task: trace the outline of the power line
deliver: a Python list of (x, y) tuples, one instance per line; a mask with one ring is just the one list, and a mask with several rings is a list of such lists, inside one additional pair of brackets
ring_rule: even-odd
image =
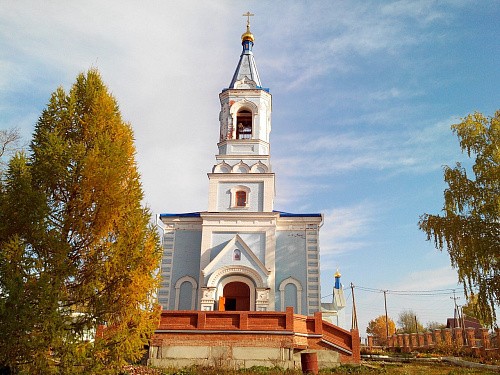
[[(364, 291), (382, 294), (391, 294), (405, 296), (403, 295), (414, 296), (424, 296), (445, 295), (449, 295), (454, 293), (457, 289), (446, 289), (424, 290), (399, 290), (379, 289), (367, 287), (362, 286), (354, 285), (354, 288)], [(333, 294), (329, 294), (321, 297), (321, 299), (327, 298), (333, 296)]]
[(399, 290), (379, 289), (361, 286), (356, 285), (355, 288), (364, 291), (383, 294), (383, 293), (390, 294), (398, 295), (421, 296), (444, 295), (454, 294), (453, 293), (457, 289), (446, 289), (424, 290)]

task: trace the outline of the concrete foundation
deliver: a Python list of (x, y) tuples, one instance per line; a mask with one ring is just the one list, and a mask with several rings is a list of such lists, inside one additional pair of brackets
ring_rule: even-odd
[[(289, 369), (300, 369), (301, 365), (301, 355), (302, 350), (295, 350), (291, 348), (237, 347), (221, 346), (170, 346), (166, 347), (151, 347), (148, 364), (157, 367), (184, 367), (195, 365), (235, 368), (246, 368), (254, 366), (279, 367)], [(317, 350), (318, 364), (319, 368), (330, 368), (340, 365), (340, 357), (338, 353), (331, 351)]]

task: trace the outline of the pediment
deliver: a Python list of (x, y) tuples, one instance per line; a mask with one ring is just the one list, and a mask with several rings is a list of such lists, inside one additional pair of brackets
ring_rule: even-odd
[(268, 270), (262, 262), (245, 242), (239, 235), (235, 235), (214, 258), (202, 271), (205, 276), (209, 274), (218, 268), (223, 266), (227, 266), (227, 263), (223, 263), (223, 259), (229, 254), (232, 254), (236, 249), (240, 250), (241, 254), (241, 259), (247, 259), (253, 264), (256, 269), (266, 276), (270, 274), (270, 270)]

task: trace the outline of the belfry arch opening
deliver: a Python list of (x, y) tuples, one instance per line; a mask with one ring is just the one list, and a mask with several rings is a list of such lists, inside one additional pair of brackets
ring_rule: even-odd
[(224, 311), (250, 311), (250, 287), (246, 283), (235, 281), (236, 282), (231, 282), (225, 285), (223, 289), (224, 303)]
[(237, 128), (236, 131), (236, 139), (252, 139), (252, 112), (246, 109), (242, 109), (237, 112), (236, 119)]

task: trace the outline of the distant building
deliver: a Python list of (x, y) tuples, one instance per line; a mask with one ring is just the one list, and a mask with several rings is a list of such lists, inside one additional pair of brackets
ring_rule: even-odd
[(349, 329), (351, 327), (347, 327), (345, 319), (345, 313), (344, 309), (346, 305), (344, 294), (343, 287), (340, 280), (341, 275), (338, 269), (334, 276), (335, 280), (332, 296), (332, 303), (322, 303), (321, 308), (323, 319), (328, 321), (333, 324), (345, 329)]
[(446, 328), (458, 328), (456, 327), (468, 329), (469, 328), (474, 328), (476, 331), (482, 328), (483, 328), (481, 324), (478, 319), (471, 317), (465, 316), (462, 318), (449, 318), (447, 319)]
[[(159, 302), (165, 310), (192, 310), (285, 311), (291, 305), (297, 314), (311, 315), (321, 310), (319, 232), (324, 219), (320, 213), (294, 214), (274, 210), (275, 178), (270, 161), (270, 143), (272, 99), (268, 89), (262, 86), (253, 53), (254, 39), (248, 23), (246, 32), (242, 36), (242, 52), (229, 86), (220, 93), (219, 134), (218, 151), (213, 168), (208, 174), (208, 210), (189, 213), (167, 213), (159, 215), (159, 223), (163, 230), (163, 255), (161, 267), (161, 287), (158, 294)], [(332, 308), (338, 312), (346, 305), (340, 288), (336, 291)]]

